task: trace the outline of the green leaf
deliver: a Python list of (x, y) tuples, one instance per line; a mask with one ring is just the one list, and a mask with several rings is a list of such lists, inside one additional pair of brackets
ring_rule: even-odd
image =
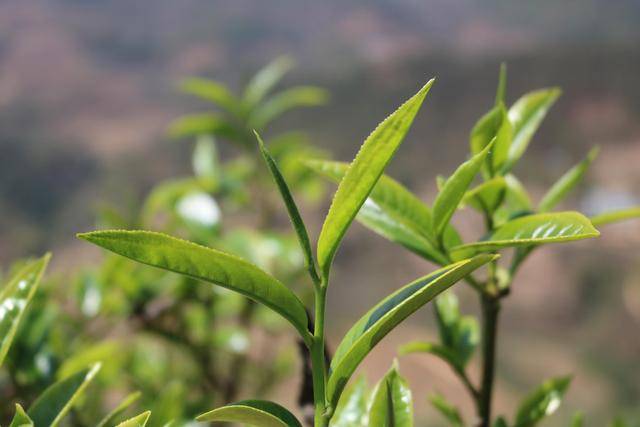
[(456, 427), (464, 427), (464, 422), (460, 413), (458, 409), (452, 404), (445, 399), (442, 395), (438, 394), (434, 394), (429, 397), (430, 402), (439, 413), (444, 416), (451, 426)]
[(492, 144), (488, 144), (483, 150), (461, 165), (457, 169), (446, 181), (442, 189), (438, 194), (434, 202), (432, 210), (432, 229), (434, 233), (439, 236), (442, 234), (470, 185), (483, 163), (489, 151), (492, 147)]
[(495, 105), (504, 104), (505, 102), (506, 89), (507, 79), (507, 68), (506, 63), (502, 62), (500, 68), (499, 75), (499, 79), (496, 94)]
[(442, 343), (454, 357), (454, 366), (461, 370), (465, 367), (473, 354), (479, 342), (479, 326), (475, 318), (468, 316), (461, 316), (457, 297), (451, 290), (442, 294), (435, 300), (434, 311), (439, 331), (440, 339)]
[(318, 260), (324, 281), (328, 280), (331, 265), (336, 251), (347, 229), (376, 183), (406, 134), (426, 95), (433, 84), (432, 79), (420, 91), (401, 106), (378, 126), (365, 141), (359, 151), (339, 185), (320, 233), (317, 249)]
[(493, 424), (493, 427), (508, 427), (508, 425), (504, 417), (500, 416), (498, 417), (497, 417)]
[(640, 217), (640, 207), (633, 207), (631, 208), (623, 209), (604, 213), (591, 217), (592, 224), (596, 227), (626, 220)]
[(123, 422), (118, 424), (116, 427), (145, 427), (149, 418), (151, 414), (149, 410), (138, 415)]
[(29, 408), (28, 414), (36, 426), (54, 426), (58, 425), (90, 383), (95, 377), (101, 366), (99, 362), (88, 368), (80, 371), (68, 377), (53, 384), (44, 391)]
[(608, 424), (608, 427), (627, 427), (628, 425), (621, 417), (617, 416)]
[(326, 104), (329, 98), (328, 93), (323, 89), (311, 86), (301, 86), (288, 89), (276, 94), (257, 107), (251, 116), (250, 123), (254, 128), (261, 129), (275, 119), (290, 110), (301, 107), (312, 107)]
[(505, 174), (512, 169), (515, 164), (525, 152), (531, 139), (537, 130), (548, 111), (560, 95), (561, 91), (557, 88), (550, 88), (531, 92), (521, 97), (509, 110), (508, 115), (513, 127), (513, 139), (509, 151), (507, 160), (503, 166), (501, 174)]
[(15, 404), (15, 413), (13, 418), (9, 427), (34, 427), (34, 424), (31, 418), (29, 417), (20, 404)]
[(214, 113), (200, 113), (198, 114), (191, 114), (183, 116), (175, 120), (169, 127), (169, 136), (176, 139), (209, 135), (225, 138), (233, 142), (237, 142), (241, 134), (234, 126), (225, 119)]
[(400, 376), (395, 363), (393, 367), (385, 376), (376, 387), (373, 394), (371, 406), (369, 412), (369, 425), (384, 427), (413, 427), (413, 406), (411, 392), (405, 379)]
[(319, 278), (315, 267), (315, 263), (308, 233), (306, 227), (287, 184), (275, 161), (266, 148), (263, 141), (257, 132), (256, 134), (259, 148), (270, 172), (278, 188), (287, 210), (291, 222), (297, 235), (299, 243), (304, 255), (306, 268), (315, 283), (319, 283)]
[(458, 246), (452, 249), (454, 251), (465, 250), (470, 248), (482, 251), (493, 251), (502, 248), (524, 246), (547, 243), (566, 242), (596, 237), (600, 234), (593, 226), (588, 218), (577, 212), (568, 211), (568, 212), (549, 213), (529, 215), (515, 219), (504, 224), (490, 234), (479, 241)]
[(498, 227), (508, 221), (525, 213), (530, 215), (532, 212), (532, 204), (530, 196), (520, 181), (513, 174), (508, 174), (504, 176), (506, 186), (504, 198), (502, 205), (499, 206), (494, 214), (494, 227)]
[(590, 165), (596, 157), (599, 151), (598, 147), (595, 147), (590, 150), (586, 158), (568, 171), (551, 187), (543, 197), (538, 207), (538, 212), (547, 212), (551, 210), (564, 199), (571, 190), (582, 181)]
[(584, 423), (584, 413), (583, 413), (579, 411), (573, 415), (570, 426), (573, 427), (583, 427)]
[(240, 114), (242, 110), (239, 100), (234, 96), (224, 84), (209, 79), (194, 77), (183, 79), (180, 85), (181, 91), (187, 94), (193, 95), (202, 99), (213, 103), (233, 114)]
[(140, 392), (135, 392), (128, 395), (110, 412), (97, 424), (97, 427), (106, 427), (112, 425), (116, 419), (134, 403), (141, 397), (142, 393)]
[(285, 74), (293, 68), (294, 62), (289, 56), (282, 56), (277, 58), (258, 71), (247, 85), (243, 97), (243, 101), (252, 107), (259, 103), (282, 78)]
[(246, 400), (224, 406), (198, 416), (196, 420), (200, 422), (229, 422), (246, 424), (258, 427), (302, 427), (301, 423), (285, 408), (275, 403), (261, 400)]
[(365, 427), (367, 404), (367, 388), (365, 378), (361, 377), (351, 386), (347, 388), (343, 394), (333, 415), (330, 422), (330, 427)]
[(473, 128), (470, 135), (470, 141), (471, 151), (474, 155), (479, 153), (495, 139), (494, 147), (487, 156), (485, 167), (485, 177), (492, 177), (501, 167), (505, 163), (511, 143), (513, 130), (511, 123), (508, 118), (506, 109), (503, 104), (499, 104), (480, 119)]
[(287, 319), (300, 333), (306, 343), (310, 344), (310, 335), (308, 329), (308, 320), (304, 306), (292, 291), (275, 278), (257, 267), (238, 257), (193, 243), (156, 232), (140, 231), (109, 230), (79, 234), (78, 237), (116, 253), (139, 262), (212, 283), (235, 291), (267, 306)]
[(349, 379), (357, 367), (370, 351), (392, 330), (406, 318), (448, 288), (481, 266), (494, 259), (494, 256), (481, 255), (468, 260), (462, 261), (443, 268), (423, 277), (400, 289), (384, 299), (357, 321), (344, 337), (337, 348), (331, 364), (331, 373), (328, 380), (327, 393), (330, 404), (334, 407)]
[(220, 178), (221, 166), (219, 162), (217, 147), (213, 138), (209, 136), (201, 136), (197, 139), (192, 156), (192, 165), (194, 173), (197, 177), (216, 181)]
[(461, 369), (462, 367), (458, 355), (450, 348), (439, 344), (427, 342), (414, 341), (403, 345), (399, 348), (399, 355), (405, 355), (413, 353), (427, 353), (438, 357), (456, 369)]
[(482, 183), (466, 193), (462, 201), (462, 204), (467, 204), (480, 212), (484, 212), (491, 214), (496, 210), (503, 201), (506, 191), (506, 182), (504, 177), (498, 176)]
[(523, 400), (518, 409), (516, 414), (515, 423), (515, 427), (530, 427), (534, 426), (545, 417), (550, 415), (556, 411), (560, 405), (563, 397), (571, 381), (571, 377), (559, 377), (547, 381)]
[(50, 253), (43, 257), (28, 264), (12, 277), (9, 282), (0, 289), (0, 367), (3, 362), (14, 338), (18, 327), (27, 307), (34, 295), (37, 289), (44, 271), (46, 268), (50, 258)]

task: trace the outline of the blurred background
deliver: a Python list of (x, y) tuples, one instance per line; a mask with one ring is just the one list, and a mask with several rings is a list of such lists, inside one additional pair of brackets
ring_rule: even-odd
[[(387, 172), (429, 201), (436, 195), (435, 175), (448, 175), (468, 152), (468, 134), (475, 121), (492, 106), (500, 62), (508, 63), (508, 104), (528, 90), (558, 85), (564, 92), (533, 141), (517, 172), (536, 198), (595, 144), (602, 148), (585, 184), (565, 206), (592, 212), (640, 203), (640, 2), (636, 0), (511, 1), (503, 0), (248, 1), (2, 0), (0, 10), (0, 264), (52, 249), (54, 271), (61, 281), (103, 258), (101, 252), (74, 239), (74, 233), (94, 228), (99, 211), (106, 205), (124, 211), (139, 203), (158, 182), (190, 173), (192, 142), (167, 137), (170, 122), (184, 113), (202, 110), (202, 103), (180, 93), (176, 84), (188, 75), (215, 78), (238, 91), (254, 72), (283, 53), (295, 59), (297, 66), (283, 84), (313, 84), (329, 90), (328, 105), (288, 113), (271, 130), (305, 130), (312, 144), (337, 159), (348, 161), (374, 126), (434, 75), (438, 79), (410, 133)], [(551, 376), (572, 373), (576, 376), (563, 408), (550, 425), (561, 425), (575, 409), (585, 409), (589, 425), (602, 425), (614, 414), (638, 415), (640, 396), (640, 269), (639, 264), (640, 224), (629, 222), (610, 227), (599, 240), (545, 248), (532, 255), (505, 305), (500, 334), (497, 413), (509, 413), (525, 392)], [(434, 267), (354, 224), (338, 256), (329, 302), (329, 333), (333, 343), (370, 306), (392, 290)], [(425, 355), (402, 357), (401, 368), (413, 387), (418, 417), (431, 425), (440, 425), (424, 396), (437, 389), (465, 408), (470, 408), (461, 388), (444, 363)], [(385, 372), (401, 343), (436, 336), (431, 311), (425, 308), (383, 342), (365, 363), (364, 370), (374, 382)], [(328, 197), (320, 197), (302, 206), (316, 236), (328, 204)], [(286, 389), (299, 381), (296, 370), (273, 394), (287, 404), (295, 399)], [(477, 313), (476, 301), (464, 286), (458, 287), (464, 310)], [(470, 237), (480, 222), (462, 215), (455, 222)], [(234, 158), (234, 148), (220, 144), (220, 158)]]

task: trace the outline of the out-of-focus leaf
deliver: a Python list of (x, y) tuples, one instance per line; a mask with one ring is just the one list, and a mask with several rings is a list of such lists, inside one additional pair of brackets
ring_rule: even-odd
[(46, 389), (33, 403), (28, 410), (28, 414), (36, 426), (57, 426), (71, 408), (75, 402), (94, 378), (102, 366), (98, 363), (91, 367), (78, 372), (71, 376), (57, 382)]
[(507, 68), (506, 63), (501, 63), (499, 74), (499, 79), (497, 88), (496, 93), (495, 105), (504, 104), (505, 100), (507, 80)]
[(213, 103), (233, 114), (239, 114), (241, 111), (241, 106), (239, 102), (224, 84), (213, 80), (196, 77), (191, 77), (183, 80), (180, 84), (180, 88), (182, 92), (192, 95)]
[(571, 377), (559, 377), (547, 381), (543, 384), (531, 394), (525, 398), (518, 408), (515, 419), (515, 427), (529, 427), (534, 426), (545, 417), (550, 415), (556, 411), (560, 405), (563, 397), (571, 381)]
[(356, 322), (343, 338), (336, 350), (331, 365), (331, 373), (328, 380), (327, 395), (331, 406), (335, 406), (343, 390), (352, 374), (360, 363), (379, 341), (406, 318), (439, 294), (478, 268), (494, 259), (494, 256), (478, 256), (471, 259), (456, 263), (436, 271), (407, 285), (384, 299)]
[(630, 219), (639, 218), (640, 216), (640, 207), (633, 207), (604, 213), (591, 217), (592, 224), (596, 227)]
[(290, 110), (300, 107), (309, 107), (323, 105), (328, 101), (329, 97), (328, 93), (323, 89), (311, 86), (302, 86), (288, 89), (276, 94), (257, 107), (252, 114), (250, 121), (251, 126), (257, 129), (261, 129), (276, 118)]
[(14, 338), (18, 327), (27, 307), (34, 295), (40, 282), (42, 275), (48, 264), (50, 257), (49, 253), (43, 257), (35, 261), (29, 263), (19, 271), (10, 280), (4, 287), (0, 288), (0, 367), (3, 362)]
[(198, 136), (192, 157), (192, 166), (196, 176), (214, 181), (219, 180), (220, 171), (221, 172), (215, 140), (210, 136)]
[(287, 210), (291, 222), (298, 238), (299, 243), (305, 258), (305, 266), (315, 283), (319, 282), (319, 277), (316, 271), (315, 261), (311, 247), (308, 233), (306, 227), (287, 184), (275, 161), (265, 146), (260, 136), (256, 132), (259, 148), (270, 172), (278, 188)]
[(367, 387), (365, 379), (361, 377), (351, 386), (346, 389), (341, 398), (330, 422), (330, 427), (365, 427), (367, 412)]
[(451, 426), (456, 427), (464, 427), (464, 422), (460, 413), (458, 409), (454, 405), (449, 402), (440, 394), (434, 394), (429, 397), (429, 401), (440, 414), (448, 421)]
[(492, 214), (502, 202), (504, 198), (506, 190), (506, 182), (504, 177), (498, 176), (482, 183), (466, 193), (462, 201), (463, 204), (467, 204), (480, 212), (485, 212)]
[(432, 210), (432, 229), (435, 235), (441, 236), (452, 216), (458, 207), (470, 185), (483, 163), (489, 151), (492, 147), (494, 143), (490, 143), (483, 150), (461, 165), (457, 169), (446, 181), (442, 189), (438, 194), (434, 202)]
[(366, 139), (338, 187), (320, 233), (317, 248), (318, 263), (324, 280), (328, 279), (331, 265), (336, 251), (347, 229), (370, 193), (405, 136), (425, 97), (433, 83), (432, 79), (420, 91), (401, 106), (381, 123)]
[(170, 125), (169, 132), (170, 137), (175, 138), (182, 138), (195, 137), (205, 135), (210, 135), (228, 139), (233, 142), (237, 142), (241, 138), (241, 134), (230, 122), (216, 114), (212, 113), (203, 113), (199, 114), (191, 114), (183, 116), (177, 119)]
[(120, 423), (115, 427), (145, 427), (149, 418), (151, 414), (150, 410), (140, 414), (134, 417)]
[(97, 424), (97, 427), (106, 427), (112, 425), (119, 416), (123, 413), (134, 403), (141, 397), (141, 392), (135, 392), (128, 395), (110, 412)]
[(573, 427), (583, 427), (584, 423), (584, 413), (580, 412), (576, 412), (572, 417), (571, 423), (570, 426)]
[(547, 192), (543, 197), (538, 207), (538, 212), (547, 212), (551, 210), (564, 199), (571, 190), (582, 181), (589, 167), (597, 155), (599, 151), (598, 147), (593, 147), (589, 152), (585, 159), (565, 173)]
[(9, 427), (34, 427), (34, 423), (24, 410), (20, 404), (15, 404), (15, 413), (13, 418)]
[(508, 157), (502, 168), (502, 173), (505, 174), (510, 171), (526, 150), (531, 139), (537, 130), (548, 111), (560, 95), (561, 91), (557, 88), (551, 88), (531, 92), (523, 96), (509, 109), (508, 116), (513, 128), (513, 139), (509, 150)]
[(106, 340), (93, 345), (87, 346), (76, 352), (71, 356), (66, 359), (58, 369), (56, 373), (57, 379), (62, 379), (70, 376), (86, 367), (102, 361), (108, 361), (102, 365), (103, 376), (105, 372), (105, 366), (113, 362), (119, 357), (122, 357), (123, 350), (123, 346), (115, 340)]
[(243, 101), (251, 107), (259, 103), (269, 92), (295, 64), (291, 57), (286, 56), (282, 56), (277, 58), (258, 71), (247, 85), (243, 97)]
[(609, 427), (626, 427), (629, 425), (620, 417), (616, 417), (609, 423)]
[(285, 408), (273, 402), (260, 400), (246, 400), (224, 406), (200, 415), (196, 419), (201, 422), (229, 422), (240, 423), (258, 427), (302, 427), (301, 423)]
[(493, 424), (493, 427), (508, 427), (508, 425), (504, 417), (500, 416), (498, 417), (497, 417)]
[(376, 387), (373, 394), (371, 406), (369, 412), (369, 425), (373, 426), (388, 427), (413, 427), (413, 405), (411, 392), (405, 379), (401, 377), (395, 364), (392, 368), (385, 376)]
[(487, 156), (484, 169), (486, 177), (492, 177), (502, 166), (506, 161), (512, 138), (512, 125), (508, 118), (506, 109), (503, 104), (499, 104), (480, 119), (473, 128), (470, 135), (470, 141), (471, 151), (474, 155), (479, 153), (495, 139), (493, 148)]
[(275, 278), (257, 267), (235, 256), (160, 233), (141, 231), (110, 230), (79, 234), (78, 237), (121, 255), (139, 262), (181, 274), (228, 288), (255, 300), (277, 312), (290, 322), (300, 333), (305, 342), (309, 343), (308, 321), (305, 308), (296, 295)]
[(459, 357), (451, 348), (438, 344), (426, 342), (415, 341), (403, 345), (399, 349), (399, 354), (404, 355), (414, 353), (428, 353), (436, 356), (457, 369), (461, 368)]
[(530, 215), (515, 219), (504, 224), (487, 236), (479, 241), (466, 244), (453, 248), (454, 251), (472, 248), (478, 250), (492, 251), (508, 247), (526, 246), (547, 243), (565, 242), (595, 237), (599, 236), (599, 232), (594, 228), (589, 219), (577, 212), (568, 211), (568, 212), (549, 213)]
[(508, 221), (525, 213), (527, 214), (531, 214), (533, 209), (531, 199), (528, 193), (520, 181), (513, 174), (508, 174), (504, 176), (506, 188), (503, 203), (499, 206), (494, 214), (494, 227), (498, 227)]

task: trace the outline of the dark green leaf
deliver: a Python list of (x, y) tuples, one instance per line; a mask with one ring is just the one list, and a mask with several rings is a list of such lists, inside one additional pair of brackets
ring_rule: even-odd
[(128, 395), (110, 412), (97, 424), (97, 427), (106, 427), (111, 426), (120, 415), (141, 397), (141, 392), (135, 392)]
[(34, 424), (30, 417), (28, 416), (20, 404), (15, 404), (15, 413), (13, 418), (9, 427), (34, 427)]
[(254, 76), (248, 84), (244, 92), (243, 101), (251, 107), (253, 107), (261, 101), (269, 92), (294, 65), (294, 61), (289, 56), (281, 56), (272, 61), (254, 75)]
[(335, 406), (346, 384), (357, 367), (366, 356), (386, 335), (406, 318), (439, 294), (478, 268), (496, 258), (485, 255), (456, 263), (434, 272), (409, 284), (384, 299), (357, 321), (344, 337), (337, 348), (331, 364), (331, 373), (328, 380), (327, 393), (331, 406)]
[(73, 375), (55, 383), (44, 391), (29, 408), (28, 414), (36, 426), (57, 426), (71, 408), (75, 402), (89, 384), (94, 379), (101, 366), (98, 362), (91, 367), (78, 372)]
[(429, 397), (430, 403), (445, 417), (451, 426), (456, 427), (464, 427), (464, 422), (460, 413), (458, 409), (452, 404), (445, 399), (442, 395), (438, 394), (434, 394)]
[(413, 427), (413, 405), (411, 392), (405, 379), (401, 377), (394, 363), (394, 366), (378, 384), (373, 394), (371, 406), (369, 412), (369, 425), (373, 426), (388, 427)]
[(336, 251), (347, 229), (370, 193), (406, 134), (425, 97), (432, 85), (432, 79), (420, 91), (401, 106), (378, 126), (365, 141), (359, 151), (339, 185), (319, 236), (317, 254), (320, 267), (324, 280), (328, 279), (331, 265)]
[(493, 424), (493, 427), (508, 427), (508, 425), (504, 417), (500, 416), (499, 418), (498, 416)]
[(267, 100), (253, 111), (249, 124), (257, 129), (261, 129), (278, 117), (286, 112), (299, 107), (309, 107), (323, 105), (328, 101), (329, 97), (328, 93), (323, 89), (310, 86), (302, 86), (288, 89), (276, 94)]
[(331, 427), (365, 427), (367, 412), (367, 389), (366, 382), (362, 376), (349, 387), (345, 390), (331, 419), (330, 424)]
[(590, 165), (596, 157), (599, 150), (597, 146), (596, 148), (591, 149), (586, 158), (568, 171), (550, 188), (544, 196), (539, 204), (538, 209), (539, 212), (547, 212), (551, 210), (566, 197), (571, 190), (582, 181)]
[(0, 367), (3, 362), (14, 338), (18, 327), (27, 307), (34, 295), (40, 282), (43, 273), (46, 268), (50, 258), (49, 253), (43, 257), (35, 261), (28, 264), (12, 277), (9, 282), (0, 289)]
[(547, 381), (526, 398), (520, 405), (517, 411), (515, 421), (515, 427), (530, 427), (534, 426), (545, 417), (550, 415), (556, 411), (560, 405), (563, 397), (571, 381), (571, 377), (560, 377)]
[(604, 213), (591, 217), (591, 221), (594, 226), (600, 226), (622, 221), (630, 219), (639, 218), (640, 216), (640, 207), (633, 207)]
[(115, 427), (145, 427), (149, 418), (151, 414), (150, 410), (145, 412), (134, 417), (124, 421)]
[(201, 422), (227, 422), (240, 423), (258, 427), (302, 427), (301, 423), (285, 408), (275, 403), (261, 400), (246, 400), (224, 406), (198, 416), (196, 419)]
[(277, 279), (244, 260), (232, 255), (159, 233), (143, 231), (108, 230), (79, 234), (78, 237), (121, 255), (139, 262), (212, 283), (235, 291), (265, 305), (278, 313), (294, 325), (308, 344), (310, 337), (305, 307), (295, 295)]

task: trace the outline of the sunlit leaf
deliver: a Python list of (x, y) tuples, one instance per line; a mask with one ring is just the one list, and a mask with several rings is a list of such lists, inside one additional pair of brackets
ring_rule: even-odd
[(263, 103), (252, 112), (250, 124), (257, 129), (261, 129), (270, 122), (286, 112), (299, 107), (309, 107), (322, 105), (326, 103), (329, 97), (327, 92), (323, 89), (311, 86), (302, 86), (287, 89), (274, 95)]
[(29, 417), (20, 404), (15, 404), (15, 413), (13, 418), (9, 427), (34, 427), (34, 424), (31, 418)]
[(35, 261), (29, 263), (10, 279), (11, 280), (0, 289), (0, 366), (1, 366), (8, 352), (22, 318), (39, 285), (43, 273), (46, 268), (50, 258), (49, 253), (43, 257)]
[(373, 394), (371, 406), (369, 412), (369, 425), (383, 427), (413, 427), (413, 404), (411, 392), (405, 379), (401, 377), (394, 363), (393, 367), (377, 385)]
[(198, 416), (196, 419), (201, 422), (226, 422), (239, 423), (259, 427), (302, 427), (301, 423), (285, 408), (275, 403), (261, 400), (245, 400), (218, 408)]
[(401, 106), (378, 126), (365, 141), (359, 151), (339, 185), (324, 223), (318, 240), (317, 253), (319, 265), (324, 279), (328, 279), (330, 268), (336, 251), (347, 229), (371, 191), (404, 138), (427, 93), (433, 84), (432, 79), (420, 91)]
[(561, 91), (557, 88), (551, 88), (531, 92), (521, 97), (509, 110), (508, 115), (513, 127), (513, 139), (509, 151), (507, 160), (502, 168), (502, 173), (504, 174), (511, 170), (515, 164), (525, 152), (531, 139), (537, 130), (548, 111), (560, 95)]
[(252, 107), (259, 103), (294, 65), (294, 61), (289, 56), (282, 56), (277, 58), (258, 71), (247, 85), (244, 92), (243, 101), (247, 104)]
[(112, 425), (119, 416), (123, 413), (134, 403), (141, 397), (142, 393), (140, 392), (135, 392), (128, 395), (111, 411), (97, 424), (97, 427), (107, 427)]
[(229, 90), (225, 85), (216, 81), (208, 79), (196, 77), (191, 77), (183, 80), (180, 84), (180, 88), (182, 92), (192, 95), (213, 103), (234, 114), (241, 114), (241, 106), (238, 100)]
[(551, 210), (563, 200), (571, 190), (577, 186), (583, 179), (589, 167), (599, 152), (598, 146), (590, 150), (586, 158), (568, 171), (551, 187), (543, 197), (538, 207), (538, 212), (547, 212)]
[(54, 426), (58, 425), (94, 378), (102, 366), (98, 363), (91, 367), (78, 372), (68, 377), (53, 384), (44, 391), (29, 408), (27, 413), (36, 426)]
[(356, 368), (377, 343), (406, 318), (439, 294), (478, 268), (496, 258), (485, 255), (456, 263), (436, 271), (405, 286), (384, 299), (356, 322), (343, 338), (336, 350), (331, 365), (331, 373), (328, 380), (327, 393), (330, 404), (335, 406), (346, 384)]
[(633, 208), (622, 209), (604, 213), (591, 217), (592, 224), (596, 227), (609, 224), (623, 221), (636, 218), (640, 218), (640, 207), (631, 207)]
[(115, 427), (145, 427), (149, 418), (151, 414), (150, 410), (145, 412), (134, 417), (120, 423)]
[(545, 243), (565, 242), (595, 237), (599, 236), (599, 232), (594, 228), (589, 219), (577, 212), (568, 211), (568, 212), (549, 213), (529, 215), (515, 219), (506, 223), (479, 241), (462, 245), (452, 249), (456, 251), (472, 248), (478, 250), (487, 250), (491, 251), (508, 247), (526, 246)]
[(560, 377), (549, 380), (544, 383), (530, 395), (525, 398), (518, 408), (515, 419), (515, 427), (530, 427), (534, 426), (545, 417), (550, 415), (556, 411), (560, 405), (563, 397), (571, 381), (571, 377)]
[(365, 427), (367, 404), (367, 387), (365, 379), (361, 377), (345, 390), (331, 419), (330, 424), (331, 427)]
[(439, 413), (448, 421), (450, 426), (457, 427), (462, 427), (465, 425), (461, 415), (458, 409), (452, 404), (445, 399), (442, 395), (438, 394), (434, 394), (429, 397), (430, 402)]
[(139, 262), (212, 283), (235, 291), (265, 305), (278, 313), (294, 325), (305, 341), (309, 343), (308, 321), (305, 308), (298, 298), (278, 280), (250, 263), (232, 255), (156, 232), (139, 231), (108, 230), (79, 234), (78, 237), (121, 255)]

